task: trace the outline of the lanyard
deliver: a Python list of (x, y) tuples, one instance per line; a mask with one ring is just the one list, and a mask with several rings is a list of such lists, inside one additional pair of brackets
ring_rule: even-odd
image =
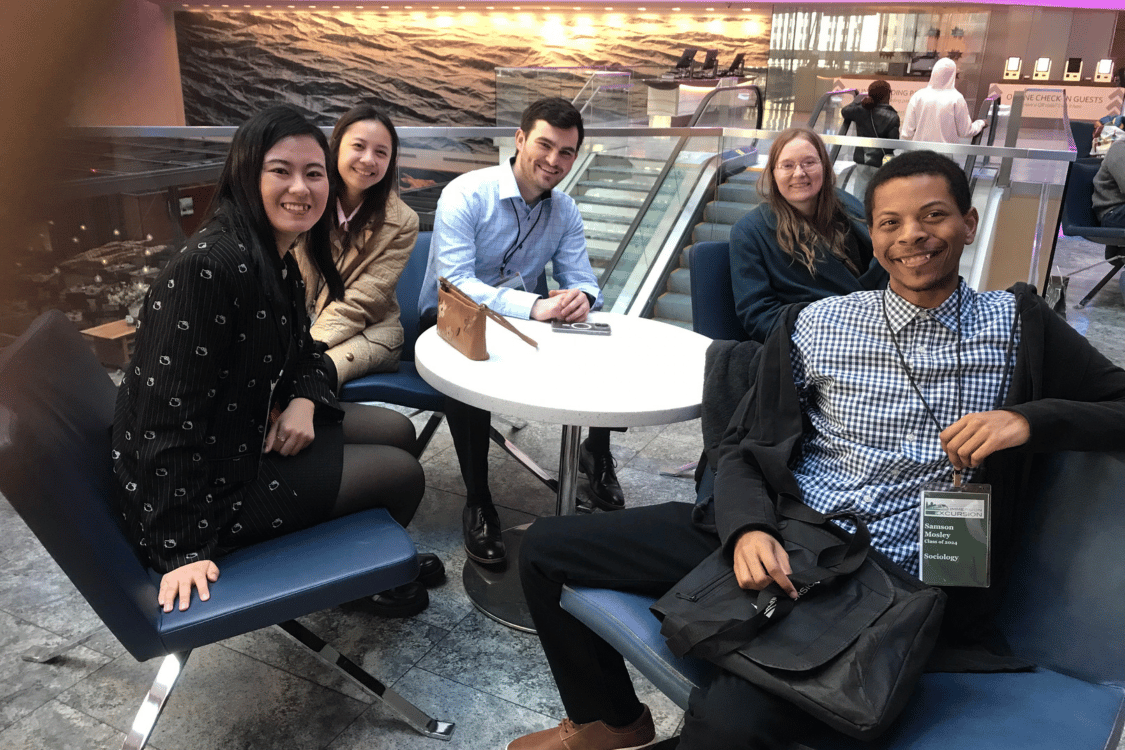
[[(907, 363), (890, 322), (886, 307), (886, 290), (881, 298), (883, 316), (888, 332), (895, 347), (902, 368), (907, 378), (940, 434), (943, 429), (934, 412), (922, 394)], [(963, 400), (961, 348), (962, 340), (961, 310), (962, 304), (962, 290), (959, 282), (957, 289), (957, 346), (956, 350), (957, 362), (958, 419), (964, 415)], [(954, 468), (954, 484), (959, 487), (961, 483), (961, 471)]]
[(512, 198), (511, 206), (517, 223), (517, 234), (514, 242), (502, 257), (501, 268), (501, 276), (506, 275), (506, 266), (516, 251), (522, 249), (523, 245), (530, 237), (543, 214), (542, 201), (537, 202), (536, 207), (539, 211), (527, 234), (521, 239), (522, 227), (518, 209), (515, 204), (516, 198)]

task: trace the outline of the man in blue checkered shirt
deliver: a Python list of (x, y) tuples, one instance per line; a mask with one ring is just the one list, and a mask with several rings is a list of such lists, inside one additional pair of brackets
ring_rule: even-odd
[[(637, 698), (620, 655), (558, 605), (562, 585), (572, 584), (662, 595), (719, 547), (727, 552), (741, 587), (758, 591), (773, 582), (795, 597), (788, 557), (778, 536), (777, 496), (792, 496), (823, 512), (848, 510), (866, 519), (874, 546), (907, 570), (917, 572), (920, 488), (931, 480), (950, 480), (954, 470), (992, 485), (992, 588), (949, 588), (941, 638), (928, 667), (939, 670), (1028, 669), (1029, 665), (1011, 657), (990, 619), (1017, 541), (1018, 500), (1026, 490), (1028, 462), (1035, 452), (1060, 450), (1125, 449), (1125, 372), (1102, 356), (1023, 283), (1007, 291), (976, 293), (959, 280), (961, 250), (975, 238), (978, 220), (965, 175), (951, 160), (932, 152), (907, 152), (883, 167), (867, 186), (866, 207), (875, 256), (890, 274), (889, 288), (788, 307), (761, 352), (754, 385), (738, 407), (719, 448), (717, 472), (701, 483), (700, 498), (709, 498), (713, 478), (713, 503), (673, 503), (592, 516), (539, 518), (524, 535), (520, 572), (528, 605), (569, 717), (559, 727), (519, 738), (509, 750), (612, 749), (643, 746), (655, 736), (650, 712)], [(694, 691), (681, 736), (659, 746), (684, 748), (786, 748), (811, 721), (800, 709), (730, 673), (721, 672), (707, 688)]]

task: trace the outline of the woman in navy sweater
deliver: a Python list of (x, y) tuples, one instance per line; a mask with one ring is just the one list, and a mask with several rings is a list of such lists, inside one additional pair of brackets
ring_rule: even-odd
[(769, 158), (758, 184), (765, 201), (734, 225), (730, 238), (732, 285), (738, 315), (750, 339), (763, 342), (773, 328), (783, 305), (885, 286), (887, 274), (874, 259), (862, 207), (853, 197), (834, 187), (835, 177), (825, 146), (815, 132), (798, 126), (780, 133), (770, 149)]

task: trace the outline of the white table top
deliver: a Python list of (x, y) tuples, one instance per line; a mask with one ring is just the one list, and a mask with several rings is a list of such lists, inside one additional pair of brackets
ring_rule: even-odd
[(494, 322), (488, 320), (486, 336), (490, 360), (472, 362), (439, 337), (435, 326), (421, 335), (416, 343), (416, 365), (421, 376), (437, 390), (462, 402), (494, 412), (545, 422), (590, 427), (627, 427), (662, 424), (693, 419), (700, 415), (705, 353), (711, 339), (688, 330), (651, 320), (598, 311), (589, 320), (611, 324), (612, 335), (602, 336), (553, 332), (549, 323), (508, 318), (518, 328), (540, 344), (537, 350)]

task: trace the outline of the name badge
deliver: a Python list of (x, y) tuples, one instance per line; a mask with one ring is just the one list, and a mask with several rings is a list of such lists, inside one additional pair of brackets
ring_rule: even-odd
[(929, 483), (922, 488), (921, 497), (919, 563), (921, 580), (929, 585), (952, 586), (988, 587), (990, 583), (990, 523), (991, 487), (987, 484), (966, 484), (959, 487), (949, 483)]
[(519, 272), (515, 272), (510, 275), (504, 277), (494, 285), (498, 288), (512, 288), (521, 291), (526, 291), (526, 287), (523, 280), (522, 276)]

